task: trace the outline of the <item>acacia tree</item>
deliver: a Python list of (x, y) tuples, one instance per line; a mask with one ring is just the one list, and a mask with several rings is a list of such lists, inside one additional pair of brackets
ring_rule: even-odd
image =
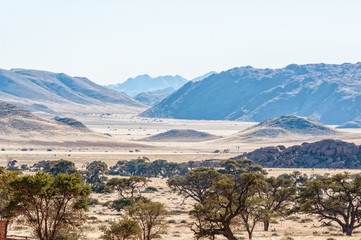
[(6, 207), (9, 203), (13, 197), (13, 189), (10, 183), (16, 179), (18, 177), (19, 173), (18, 171), (9, 171), (2, 167), (0, 167), (0, 220), (5, 220), (5, 235), (6, 237), (8, 225), (12, 219), (13, 219), (14, 215), (12, 211), (7, 211)]
[(229, 159), (220, 163), (220, 166), (224, 168), (223, 169), (219, 170), (219, 172), (233, 175), (245, 173), (246, 172), (251, 173), (255, 173), (266, 174), (266, 173), (265, 169), (264, 171), (261, 165), (255, 164), (252, 160), (248, 159)]
[(256, 196), (254, 196), (246, 199), (244, 209), (240, 212), (239, 216), (240, 220), (244, 226), (248, 234), (249, 239), (252, 239), (254, 229), (257, 224), (263, 220), (265, 215), (270, 215), (269, 210), (268, 210), (264, 208), (263, 207), (265, 201), (266, 200)]
[(351, 236), (353, 231), (361, 226), (361, 175), (356, 175), (353, 181), (349, 173), (344, 173), (342, 174), (337, 174), (331, 177), (326, 177), (309, 181), (305, 183), (303, 188), (301, 190), (300, 198), (301, 210), (306, 213), (318, 215), (322, 221), (334, 222), (341, 226), (342, 230), (347, 236)]
[(164, 205), (164, 204), (156, 202), (149, 202), (145, 203), (143, 202), (139, 202), (125, 208), (126, 213), (134, 220), (138, 222), (140, 227), (142, 231), (142, 240), (150, 240), (155, 238), (164, 231), (166, 226), (165, 221), (165, 215), (166, 211)]
[(231, 226), (235, 223), (236, 219), (247, 206), (247, 199), (255, 194), (258, 187), (263, 184), (262, 175), (253, 173), (244, 173), (240, 175), (222, 175), (204, 194), (204, 201), (194, 205), (194, 209), (190, 213), (198, 219), (193, 230), (197, 238), (200, 238), (208, 236), (221, 235), (230, 240), (238, 240), (234, 235), (234, 230)]
[(265, 179), (265, 184), (261, 186), (258, 190), (258, 197), (263, 200), (259, 204), (259, 208), (262, 209), (262, 213), (264, 226), (264, 230), (268, 231), (271, 219), (274, 217), (283, 217), (287, 216), (290, 212), (293, 206), (294, 201), (297, 193), (297, 188), (293, 186), (293, 181), (290, 179), (286, 179), (282, 177), (270, 177)]
[(83, 218), (82, 214), (87, 208), (87, 198), (91, 191), (89, 187), (84, 184), (80, 175), (71, 175), (59, 174), (55, 176), (41, 172), (34, 175), (26, 175), (18, 178), (11, 182), (11, 186), (13, 190), (13, 197), (7, 207), (8, 210), (24, 217), (28, 225), (33, 229), (39, 240), (53, 240), (56, 234), (59, 230), (77, 226), (82, 222)]
[(140, 188), (145, 187), (149, 181), (144, 177), (132, 176), (128, 178), (114, 178), (110, 179), (107, 183), (107, 186), (112, 189), (117, 191), (121, 197), (125, 199), (131, 197), (129, 198), (134, 198), (134, 195), (137, 190), (139, 194), (140, 197)]
[(187, 198), (190, 197), (197, 202), (204, 202), (205, 198), (205, 192), (208, 191), (221, 176), (221, 174), (212, 168), (197, 168), (188, 172), (185, 177), (178, 177), (172, 178), (167, 181), (169, 187), (171, 187), (173, 191), (177, 192), (183, 195)]

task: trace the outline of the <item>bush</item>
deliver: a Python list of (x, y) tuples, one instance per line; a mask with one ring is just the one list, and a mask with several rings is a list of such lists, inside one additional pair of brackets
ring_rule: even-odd
[(157, 188), (153, 187), (148, 187), (146, 188), (145, 188), (144, 192), (156, 192), (159, 190)]
[(138, 222), (134, 220), (125, 218), (116, 223), (111, 224), (111, 225), (109, 229), (104, 229), (104, 234), (101, 238), (107, 240), (128, 239), (139, 239), (139, 238), (141, 234), (141, 229), (139, 226)]
[(106, 185), (105, 183), (93, 183), (95, 184), (91, 184), (91, 188), (93, 192), (98, 193), (108, 193), (109, 191), (109, 190)]
[(125, 207), (133, 205), (135, 203), (149, 203), (150, 201), (149, 199), (142, 197), (138, 197), (136, 198), (123, 198), (116, 200), (108, 202), (105, 205), (112, 209), (116, 210), (119, 212)]
[(128, 206), (132, 205), (134, 202), (134, 200), (127, 198), (129, 199), (120, 199), (112, 201), (109, 207), (112, 209), (114, 209), (119, 212), (125, 207)]

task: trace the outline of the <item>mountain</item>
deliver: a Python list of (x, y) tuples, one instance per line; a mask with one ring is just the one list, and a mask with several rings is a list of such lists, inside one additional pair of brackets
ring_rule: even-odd
[(64, 118), (57, 118), (57, 120), (49, 120), (41, 118), (28, 111), (11, 104), (3, 102), (0, 102), (0, 137), (1, 147), (12, 148), (35, 147), (39, 148), (50, 147), (64, 147), (68, 148), (87, 147), (125, 148), (134, 147), (138, 147), (141, 145), (137, 144), (129, 143), (114, 139), (104, 134), (95, 132), (89, 129), (80, 122), (74, 119)]
[(195, 78), (191, 80), (191, 81), (195, 82), (200, 81), (214, 74), (217, 74), (217, 72), (213, 71), (211, 71), (201, 76)]
[(52, 115), (56, 115), (56, 113), (66, 114), (83, 113), (95, 113), (114, 112), (118, 113), (127, 112), (140, 112), (147, 107), (126, 95), (99, 85), (86, 78), (78, 77), (72, 77), (63, 73), (55, 73), (44, 71), (21, 69), (14, 69), (8, 70), (0, 69), (0, 100), (20, 106), (30, 111), (38, 113), (44, 113)]
[(212, 140), (220, 137), (204, 132), (187, 129), (172, 129), (174, 130), (170, 130), (163, 133), (157, 134), (153, 136), (141, 139), (141, 141), (158, 142), (195, 142)]
[(279, 69), (259, 69), (251, 67), (240, 67), (216, 74), (210, 76), (201, 81), (195, 82), (190, 81), (181, 88), (152, 108), (145, 111), (141, 116), (150, 117), (188, 119), (221, 120), (240, 120), (260, 122), (270, 118), (289, 114), (313, 118), (326, 124), (340, 124), (358, 118), (361, 113), (361, 70), (361, 63), (352, 64), (346, 63), (341, 65), (323, 64), (292, 65)]
[(169, 75), (156, 77), (154, 78), (146, 74), (145, 75), (141, 75), (134, 78), (129, 78), (123, 83), (108, 85), (107, 87), (120, 92), (123, 92), (133, 97), (142, 92), (150, 92), (162, 90), (167, 89), (169, 93), (173, 92), (183, 86), (188, 80), (178, 75), (172, 76)]
[(305, 143), (298, 145), (291, 146), (287, 148), (281, 145), (280, 146), (264, 147), (248, 153), (243, 154), (233, 159), (248, 158), (265, 167), (294, 168), (351, 168), (361, 169), (361, 147), (354, 144), (338, 140), (327, 139), (316, 142), (310, 143)]
[(335, 128), (361, 128), (361, 120), (357, 120), (353, 121), (349, 121), (338, 126)]
[(165, 94), (156, 94), (149, 92), (142, 92), (135, 96), (134, 99), (140, 102), (145, 105), (149, 106), (153, 106), (157, 104), (163, 100), (167, 95)]

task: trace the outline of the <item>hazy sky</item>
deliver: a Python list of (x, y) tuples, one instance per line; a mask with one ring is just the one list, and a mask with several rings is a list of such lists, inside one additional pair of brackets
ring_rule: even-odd
[(239, 66), (251, 65), (257, 67), (283, 67), (292, 63), (313, 63), (322, 62), (331, 63), (356, 62), (361, 61), (361, 1), (357, 0), (226, 0), (45, 0), (0, 0), (0, 68), (28, 68), (66, 73), (75, 76), (85, 76), (98, 83), (103, 84), (122, 82), (128, 78), (147, 73), (153, 76), (172, 74), (179, 74), (189, 79), (213, 70), (220, 71)]

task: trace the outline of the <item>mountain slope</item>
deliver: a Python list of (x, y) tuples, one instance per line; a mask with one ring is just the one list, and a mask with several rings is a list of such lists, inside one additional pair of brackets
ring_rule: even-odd
[(281, 69), (258, 69), (251, 67), (244, 67), (236, 68), (210, 76), (201, 81), (188, 83), (157, 105), (141, 114), (141, 116), (152, 117), (189, 119), (222, 120), (220, 119), (254, 121), (258, 122), (279, 116), (291, 114), (313, 118), (327, 124), (340, 124), (357, 118), (361, 113), (361, 67), (361, 63), (354, 64), (347, 63), (340, 65), (322, 64), (290, 65)]
[(149, 92), (143, 92), (138, 94), (133, 98), (136, 100), (148, 106), (153, 106), (157, 104), (163, 100), (167, 95), (163, 94), (156, 94)]
[(191, 81), (195, 82), (200, 81), (214, 74), (217, 74), (217, 72), (213, 71), (211, 71), (205, 74), (195, 78), (191, 80)]
[(54, 120), (47, 120), (39, 117), (26, 110), (4, 102), (0, 102), (0, 140), (2, 147), (17, 147), (34, 146), (42, 148), (50, 146), (75, 148), (78, 147), (96, 147), (119, 148), (140, 146), (137, 144), (122, 142), (100, 133), (95, 132), (89, 129), (79, 122), (74, 119), (65, 118)]
[(237, 133), (220, 141), (228, 142), (251, 141), (271, 139), (286, 139), (290, 140), (311, 139), (317, 139), (331, 137), (340, 136), (344, 133), (330, 128), (313, 119), (300, 117), (291, 115), (286, 115), (275, 118), (266, 120), (262, 122)]
[(131, 96), (134, 96), (142, 92), (150, 92), (162, 90), (167, 88), (172, 89), (172, 92), (178, 89), (184, 85), (188, 80), (178, 75), (172, 76), (169, 75), (156, 77), (154, 78), (146, 74), (145, 75), (141, 75), (134, 78), (129, 78), (123, 83), (108, 85), (107, 87), (120, 92), (123, 92)]
[(73, 113), (77, 112), (84, 113), (92, 113), (108, 111), (125, 112), (137, 112), (145, 109), (145, 106), (131, 98), (125, 94), (117, 92), (96, 84), (88, 79), (79, 77), (71, 77), (62, 73), (55, 73), (35, 70), (17, 69), (8, 70), (0, 69), (0, 100), (12, 103), (25, 108), (31, 111), (38, 112), (44, 112), (52, 114), (56, 112), (63, 113)]

